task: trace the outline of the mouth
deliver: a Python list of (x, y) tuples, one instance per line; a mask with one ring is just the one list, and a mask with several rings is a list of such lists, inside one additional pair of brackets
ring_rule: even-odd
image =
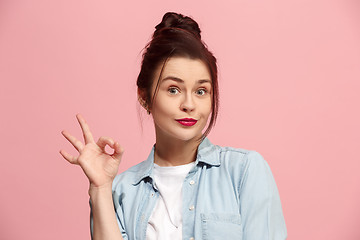
[(178, 122), (184, 126), (192, 126), (196, 124), (197, 122), (197, 120), (190, 118), (185, 118), (181, 119), (176, 119), (177, 123)]

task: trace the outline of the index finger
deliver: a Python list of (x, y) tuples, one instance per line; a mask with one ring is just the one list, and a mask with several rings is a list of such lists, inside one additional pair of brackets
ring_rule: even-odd
[(94, 140), (92, 134), (88, 125), (83, 117), (79, 114), (76, 115), (76, 116), (80, 125), (81, 126), (84, 138), (85, 144), (92, 142), (94, 142)]

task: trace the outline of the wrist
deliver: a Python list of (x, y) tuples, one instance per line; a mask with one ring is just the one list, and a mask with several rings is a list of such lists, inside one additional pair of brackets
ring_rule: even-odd
[(94, 184), (90, 183), (88, 193), (91, 198), (92, 198), (100, 194), (102, 194), (100, 195), (108, 193), (112, 194), (112, 182), (108, 183), (107, 183), (100, 186), (95, 186)]

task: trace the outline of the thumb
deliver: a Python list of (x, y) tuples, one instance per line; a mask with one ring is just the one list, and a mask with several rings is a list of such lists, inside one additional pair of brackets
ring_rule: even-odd
[(120, 162), (123, 154), (124, 150), (117, 141), (116, 143), (115, 141), (114, 146), (114, 150), (115, 150), (113, 154), (112, 155), (114, 158)]

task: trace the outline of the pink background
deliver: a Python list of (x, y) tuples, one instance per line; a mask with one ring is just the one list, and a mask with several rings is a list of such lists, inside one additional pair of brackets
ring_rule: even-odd
[(337, 240), (342, 239), (351, 240), (360, 239), (360, 160), (359, 155), (360, 137), (360, 3), (355, 0), (283, 0), (263, 1), (259, 0), (221, 1), (126, 1), (92, 1), (0, 0), (0, 131), (1, 137), (0, 178), (1, 186), (0, 209), (0, 239), (89, 239), (88, 181), (80, 168), (69, 164), (59, 154), (60, 148), (74, 154), (75, 150), (60, 133), (64, 128), (82, 140), (81, 132), (74, 114), (81, 113), (89, 123), (95, 137), (110, 136), (121, 142), (125, 150), (120, 172), (146, 158), (154, 141), (152, 122), (139, 107), (136, 96), (136, 78), (139, 71), (142, 49), (149, 40), (154, 28), (166, 11), (174, 11), (193, 16), (203, 31), (203, 38), (218, 59), (220, 72), (221, 110), (217, 125), (209, 137), (213, 143), (256, 150), (262, 154), (270, 165), (279, 188), (290, 240), (317, 239)]

